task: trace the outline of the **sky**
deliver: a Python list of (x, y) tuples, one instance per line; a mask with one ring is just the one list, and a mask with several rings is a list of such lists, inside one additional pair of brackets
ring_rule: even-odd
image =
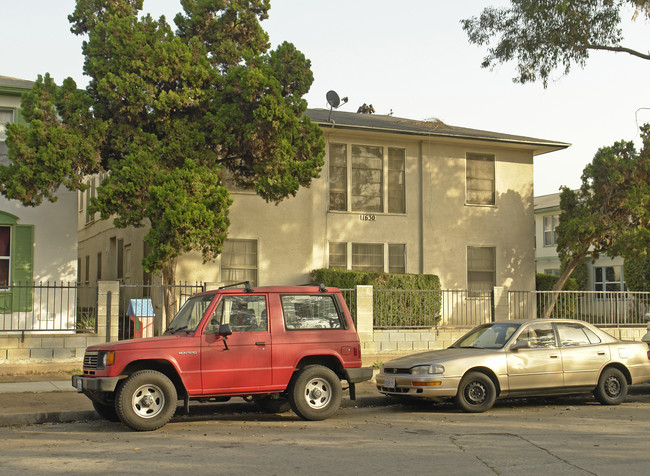
[[(582, 171), (599, 148), (621, 140), (633, 140), (640, 147), (638, 123), (650, 122), (650, 90), (646, 86), (650, 71), (650, 62), (624, 54), (593, 52), (584, 70), (575, 66), (569, 75), (554, 74), (545, 90), (541, 83), (523, 85), (512, 83), (516, 64), (501, 65), (492, 70), (479, 67), (487, 49), (469, 44), (459, 20), (478, 16), (486, 6), (507, 6), (510, 2), (502, 0), (401, 0), (271, 0), (269, 19), (262, 22), (273, 48), (285, 41), (293, 43), (311, 62), (315, 80), (306, 98), (311, 108), (327, 108), (326, 93), (331, 89), (350, 101), (339, 110), (353, 112), (364, 103), (373, 105), (377, 113), (418, 120), (436, 118), (450, 125), (571, 143), (568, 149), (535, 157), (535, 196), (557, 193), (561, 186), (580, 187)], [(0, 0), (0, 75), (32, 80), (48, 71), (59, 85), (66, 77), (72, 77), (81, 88), (87, 85), (89, 79), (83, 75), (82, 37), (72, 35), (67, 17), (74, 9), (75, 0)], [(624, 45), (646, 52), (650, 23), (644, 19), (631, 20), (632, 11), (623, 12)], [(181, 9), (180, 0), (144, 0), (144, 11), (157, 18), (164, 14), (170, 24)]]

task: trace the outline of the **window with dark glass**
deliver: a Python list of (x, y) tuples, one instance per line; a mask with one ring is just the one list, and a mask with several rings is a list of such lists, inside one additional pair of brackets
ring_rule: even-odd
[(476, 154), (468, 153), (466, 156), (466, 204), (489, 205), (495, 205), (495, 156), (486, 154)]

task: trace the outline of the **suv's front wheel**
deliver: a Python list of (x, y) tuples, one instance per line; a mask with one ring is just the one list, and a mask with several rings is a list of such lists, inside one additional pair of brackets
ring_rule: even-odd
[(160, 372), (152, 370), (142, 370), (134, 373), (122, 383), (118, 390), (116, 401), (117, 412), (122, 422), (134, 430), (145, 431), (155, 430), (163, 426), (171, 419), (175, 412), (178, 398), (175, 386), (168, 377)]
[(330, 369), (320, 365), (311, 365), (303, 368), (293, 382), (289, 391), (289, 398), (292, 409), (298, 416), (305, 420), (323, 420), (334, 414), (340, 406), (342, 390), (339, 377)]

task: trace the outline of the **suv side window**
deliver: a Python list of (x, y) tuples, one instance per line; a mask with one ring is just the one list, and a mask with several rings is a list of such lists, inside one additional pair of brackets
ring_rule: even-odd
[(215, 334), (221, 324), (230, 324), (232, 332), (246, 332), (267, 331), (267, 309), (265, 296), (261, 295), (246, 295), (244, 296), (224, 296), (217, 307), (209, 325), (206, 329), (206, 334)]
[(336, 329), (344, 328), (342, 318), (334, 301), (334, 296), (330, 295), (283, 295), (281, 298), (285, 327), (288, 330)]

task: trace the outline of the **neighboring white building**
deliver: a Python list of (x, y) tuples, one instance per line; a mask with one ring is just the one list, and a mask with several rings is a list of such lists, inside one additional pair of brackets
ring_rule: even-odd
[[(58, 194), (58, 201), (54, 203), (47, 202), (37, 207), (25, 207), (17, 201), (0, 197), (0, 330), (14, 329), (26, 325), (31, 328), (41, 329), (45, 326), (60, 328), (74, 328), (74, 309), (75, 303), (58, 303), (58, 310), (52, 309), (41, 310), (39, 296), (22, 289), (12, 288), (10, 284), (41, 282), (77, 282), (77, 253), (76, 212), (78, 205), (76, 192), (61, 190)], [(8, 164), (8, 157), (5, 128), (7, 123), (23, 121), (20, 111), (21, 94), (32, 87), (33, 82), (0, 75), (0, 163)], [(60, 321), (65, 314), (65, 322)]]
[[(535, 248), (536, 272), (555, 275), (560, 275), (561, 264), (556, 250), (557, 240), (557, 227), (559, 223), (560, 211), (560, 193), (535, 197)], [(596, 261), (587, 260), (587, 264), (589, 280), (589, 290), (598, 291), (625, 291), (625, 284), (623, 270), (623, 257), (610, 258), (606, 255), (601, 255)]]

